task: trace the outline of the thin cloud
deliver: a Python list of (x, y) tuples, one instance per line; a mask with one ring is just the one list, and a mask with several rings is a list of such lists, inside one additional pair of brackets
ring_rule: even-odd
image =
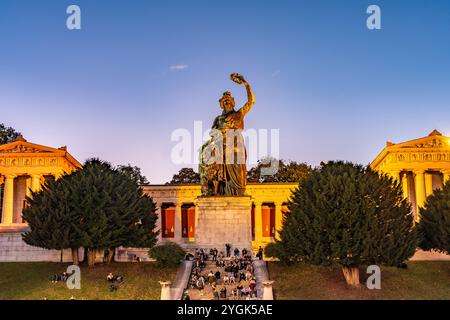
[(190, 66), (183, 64), (179, 64), (175, 65), (172, 65), (168, 68), (172, 71), (179, 71), (187, 69)]

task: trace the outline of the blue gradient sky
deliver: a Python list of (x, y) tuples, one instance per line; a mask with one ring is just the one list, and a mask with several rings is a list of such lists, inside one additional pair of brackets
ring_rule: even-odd
[[(0, 121), (21, 131), (29, 141), (56, 147), (68, 144), (69, 151), (80, 161), (96, 156), (116, 164), (130, 163), (139, 166), (152, 183), (166, 182), (180, 167), (170, 162), (170, 152), (175, 143), (169, 138), (175, 128), (193, 129), (193, 121), (202, 120), (208, 127), (219, 112), (218, 99), (223, 91), (232, 90), (239, 104), (245, 100), (244, 90), (228, 80), (231, 72), (242, 72), (254, 88), (257, 102), (245, 121), (248, 128), (280, 128), (281, 157), (317, 165), (321, 160), (342, 159), (367, 164), (382, 150), (386, 140), (401, 141), (425, 136), (435, 128), (450, 135), (450, 1), (347, 1), (110, 1), (54, 1), (0, 0)], [(366, 9), (369, 4), (378, 4), (382, 11), (382, 31), (369, 31), (366, 27)], [(82, 31), (70, 31), (65, 28), (68, 4), (78, 4), (82, 11)], [(181, 64), (189, 67), (182, 70), (171, 70), (170, 66)]]

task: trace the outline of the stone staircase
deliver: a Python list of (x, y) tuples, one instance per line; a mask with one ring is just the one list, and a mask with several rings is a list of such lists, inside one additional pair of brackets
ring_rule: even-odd
[(254, 269), (254, 273), (256, 280), (256, 287), (258, 300), (263, 298), (263, 294), (264, 288), (263, 282), (270, 280), (269, 277), (268, 271), (266, 265), (266, 261), (262, 260), (254, 260), (253, 263)]
[(177, 272), (177, 274), (171, 286), (171, 300), (181, 300), (183, 295), (184, 290), (187, 288), (191, 273), (193, 265), (193, 261), (183, 261), (180, 266)]
[[(191, 299), (194, 300), (208, 299), (209, 290), (206, 287), (205, 291), (205, 295), (200, 296), (196, 289), (193, 290), (188, 288), (189, 281), (191, 274), (193, 265), (193, 261), (183, 261), (181, 265), (178, 270), (176, 277), (171, 287), (171, 300), (181, 300), (184, 292), (187, 288), (189, 290)], [(252, 262), (254, 269), (254, 274), (256, 282), (257, 299), (263, 299), (264, 287), (263, 282), (270, 280), (265, 260), (258, 260), (254, 259)], [(207, 261), (207, 265), (204, 270), (213, 270), (214, 273), (217, 269), (215, 262)], [(232, 292), (231, 291), (236, 285), (226, 285), (228, 292)], [(222, 274), (223, 274), (223, 270), (219, 270)]]

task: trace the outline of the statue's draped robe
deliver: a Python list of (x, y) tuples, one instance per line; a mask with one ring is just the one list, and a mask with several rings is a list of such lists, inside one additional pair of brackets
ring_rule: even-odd
[(202, 148), (202, 152), (208, 146), (214, 145), (221, 146), (223, 158), (222, 163), (206, 164), (201, 158), (200, 165), (200, 172), (202, 176), (202, 193), (211, 195), (215, 193), (207, 186), (212, 180), (217, 182), (219, 185), (217, 192), (218, 195), (231, 196), (239, 196), (245, 194), (245, 188), (247, 181), (246, 158), (246, 151), (242, 131), (244, 127), (244, 122), (245, 110), (241, 108), (239, 111), (224, 112), (216, 118), (213, 124), (212, 129), (222, 133), (213, 135), (211, 139)]

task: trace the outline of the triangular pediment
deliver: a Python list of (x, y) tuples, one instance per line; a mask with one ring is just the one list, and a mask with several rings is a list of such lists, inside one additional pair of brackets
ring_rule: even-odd
[[(4, 167), (6, 166), (10, 168), (16, 166), (21, 168), (31, 165), (38, 165), (53, 166), (55, 165), (64, 167), (65, 172), (69, 172), (77, 168), (81, 168), (83, 166), (67, 151), (67, 147), (54, 148), (28, 142), (22, 136), (18, 136), (15, 141), (6, 144), (0, 145), (0, 167)], [(57, 159), (63, 158), (63, 161), (57, 161)]]
[(401, 143), (395, 144), (390, 144), (389, 147), (391, 149), (397, 149), (420, 148), (441, 148), (450, 149), (450, 138), (442, 135), (436, 130), (426, 137)]
[(428, 153), (442, 154), (443, 152), (447, 153), (450, 152), (450, 137), (444, 136), (438, 131), (434, 129), (428, 136), (421, 138), (400, 143), (387, 142), (386, 147), (382, 151), (371, 164), (371, 168), (376, 168), (387, 158), (389, 154), (409, 153), (413, 154), (418, 152), (422, 154), (425, 153), (430, 154)]
[(6, 154), (29, 153), (50, 153), (59, 154), (64, 153), (65, 150), (57, 149), (28, 142), (21, 137), (20, 137), (13, 142), (2, 145), (0, 145), (0, 154)]

